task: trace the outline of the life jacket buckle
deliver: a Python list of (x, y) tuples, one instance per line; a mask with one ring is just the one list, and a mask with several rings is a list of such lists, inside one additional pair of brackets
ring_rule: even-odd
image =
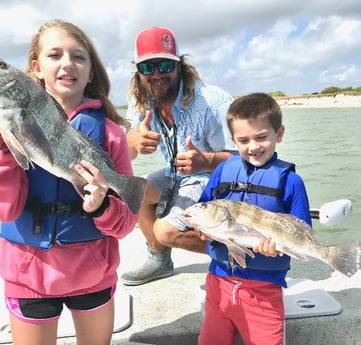
[(241, 192), (245, 192), (249, 191), (250, 185), (248, 182), (232, 181), (231, 184), (231, 190), (234, 191)]
[(72, 212), (72, 209), (71, 204), (68, 203), (68, 204), (57, 201), (58, 202), (50, 203), (49, 206), (49, 211), (48, 213), (55, 215), (62, 215), (67, 214)]

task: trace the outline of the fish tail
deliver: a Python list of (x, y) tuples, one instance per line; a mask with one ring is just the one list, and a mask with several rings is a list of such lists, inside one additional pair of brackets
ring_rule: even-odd
[(349, 244), (330, 246), (328, 248), (327, 253), (324, 258), (326, 262), (330, 265), (336, 270), (340, 272), (349, 277), (350, 277), (358, 271), (360, 267), (361, 244), (358, 240), (354, 242)]
[(140, 210), (141, 204), (143, 200), (145, 190), (147, 182), (147, 180), (141, 177), (137, 176), (123, 176), (119, 187), (115, 186), (110, 187), (123, 199), (124, 203), (125, 202), (132, 213), (135, 214)]

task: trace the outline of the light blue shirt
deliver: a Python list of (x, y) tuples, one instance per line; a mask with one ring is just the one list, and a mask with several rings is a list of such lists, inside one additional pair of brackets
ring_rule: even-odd
[[(172, 111), (175, 125), (177, 129), (177, 147), (178, 153), (187, 151), (186, 142), (186, 137), (191, 136), (193, 145), (203, 152), (217, 152), (226, 150), (237, 153), (236, 148), (231, 139), (231, 136), (226, 123), (226, 114), (230, 105), (233, 101), (233, 97), (218, 87), (211, 85), (206, 85), (200, 82), (195, 85), (195, 97), (189, 102), (187, 106), (183, 106), (181, 102), (183, 97), (183, 84), (181, 83), (177, 98), (172, 107)], [(132, 128), (137, 128), (139, 124), (144, 118), (146, 114), (137, 112), (134, 110), (134, 99), (129, 102), (126, 118), (132, 121)], [(150, 125), (150, 130), (156, 132), (163, 133), (155, 109), (151, 109), (153, 115)], [(159, 147), (162, 155), (166, 163), (169, 163), (170, 158), (163, 134), (161, 140)], [(173, 143), (173, 128), (167, 131), (171, 143)], [(197, 173), (192, 177), (204, 175), (209, 176), (209, 173)], [(167, 175), (170, 175), (170, 169), (167, 169)], [(179, 176), (184, 178), (184, 174)]]

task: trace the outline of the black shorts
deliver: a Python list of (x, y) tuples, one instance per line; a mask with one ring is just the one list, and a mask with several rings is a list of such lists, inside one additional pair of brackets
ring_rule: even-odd
[(88, 312), (98, 308), (108, 303), (112, 298), (116, 288), (108, 288), (101, 291), (82, 295), (65, 297), (47, 298), (6, 298), (6, 305), (9, 311), (18, 318), (24, 321), (37, 323), (40, 322), (47, 322), (59, 319), (63, 308), (64, 303), (71, 311)]

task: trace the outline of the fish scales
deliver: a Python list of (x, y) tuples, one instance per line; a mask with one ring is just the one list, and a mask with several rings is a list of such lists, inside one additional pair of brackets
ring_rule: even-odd
[[(317, 236), (313, 229), (304, 222), (292, 216), (286, 215), (279, 216), (279, 213), (271, 212), (267, 212), (253, 204), (243, 203), (229, 203), (228, 200), (223, 200), (226, 207), (229, 206), (230, 213), (237, 223), (241, 224), (249, 228), (260, 231), (266, 238), (271, 238), (275, 241), (278, 241), (278, 249), (281, 250), (287, 248), (289, 252), (299, 244), (301, 244), (305, 249), (309, 248), (321, 250), (327, 248), (321, 248), (317, 241)], [(301, 256), (292, 252), (291, 256)], [(301, 257), (305, 257), (303, 254)]]
[(86, 181), (75, 171), (74, 166), (82, 160), (86, 160), (99, 169), (111, 189), (121, 197), (133, 213), (138, 213), (142, 201), (147, 181), (143, 177), (122, 175), (117, 173), (109, 156), (102, 147), (73, 127), (67, 121), (66, 114), (58, 103), (39, 85), (32, 79), (19, 70), (0, 59), (0, 132), (6, 144), (20, 166), (27, 170), (34, 163), (53, 174), (72, 183), (81, 194)]
[(242, 267), (246, 267), (245, 260), (245, 254), (254, 257), (253, 253), (248, 250), (258, 244), (260, 239), (272, 239), (275, 243), (277, 250), (294, 258), (305, 260), (309, 257), (317, 258), (347, 276), (355, 274), (360, 267), (361, 244), (359, 240), (351, 243), (327, 246), (321, 244), (315, 231), (305, 222), (291, 215), (268, 211), (249, 203), (231, 200), (220, 199), (207, 202), (198, 203), (187, 208), (184, 213), (184, 219), (186, 224), (205, 234), (205, 235), (226, 245), (230, 254), (238, 263)]

